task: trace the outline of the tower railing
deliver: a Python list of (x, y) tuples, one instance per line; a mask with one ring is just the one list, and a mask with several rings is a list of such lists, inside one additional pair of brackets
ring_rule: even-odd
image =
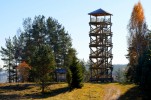
[(110, 22), (110, 18), (92, 18), (91, 17), (90, 22)]

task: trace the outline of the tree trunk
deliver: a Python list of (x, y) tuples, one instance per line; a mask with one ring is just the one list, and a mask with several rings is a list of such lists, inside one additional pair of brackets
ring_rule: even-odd
[(8, 75), (9, 79), (9, 83), (11, 83), (11, 79), (10, 72), (10, 62), (9, 65), (9, 77)]
[(42, 81), (42, 94), (44, 94), (44, 87), (45, 89), (44, 85), (44, 81)]

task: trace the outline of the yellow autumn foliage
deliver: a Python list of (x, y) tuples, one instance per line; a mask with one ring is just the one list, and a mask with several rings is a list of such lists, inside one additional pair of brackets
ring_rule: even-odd
[(142, 25), (145, 19), (144, 12), (142, 5), (139, 1), (136, 5), (135, 3), (135, 6), (134, 6), (132, 14), (131, 19), (133, 25), (131, 26), (135, 27), (139, 25)]

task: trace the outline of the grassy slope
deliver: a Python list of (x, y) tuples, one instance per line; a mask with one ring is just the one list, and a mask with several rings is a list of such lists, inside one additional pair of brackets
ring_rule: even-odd
[[(12, 98), (15, 99), (40, 99), (45, 100), (43, 99), (50, 100), (102, 100), (106, 97), (109, 92), (112, 92), (107, 96), (111, 97), (109, 96), (115, 95), (117, 91), (115, 90), (119, 90), (121, 95), (125, 94), (128, 90), (135, 87), (135, 85), (123, 85), (116, 83), (101, 84), (89, 83), (85, 83), (83, 88), (81, 89), (75, 89), (71, 91), (67, 88), (67, 84), (56, 84), (50, 85), (47, 89), (47, 94), (46, 92), (45, 96), (42, 96), (40, 92), (42, 92), (41, 91), (37, 85), (33, 84), (19, 84), (17, 88), (15, 84), (0, 84), (0, 99), (10, 99), (12, 100)], [(112, 89), (111, 91), (108, 89)]]

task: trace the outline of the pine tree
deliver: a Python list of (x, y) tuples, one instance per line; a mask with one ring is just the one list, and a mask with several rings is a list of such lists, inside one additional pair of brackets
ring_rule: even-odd
[(11, 38), (9, 37), (10, 38), (6, 39), (6, 45), (5, 43), (6, 48), (2, 47), (1, 48), (0, 52), (2, 57), (2, 61), (3, 60), (5, 64), (4, 67), (7, 69), (8, 73), (8, 79), (9, 83), (13, 82), (11, 81), (14, 80), (14, 72), (15, 74), (13, 63), (14, 65), (14, 46), (13, 46)]
[(36, 76), (35, 74), (37, 81), (39, 81), (40, 82), (42, 90), (42, 93), (46, 92), (45, 91), (45, 86), (46, 88), (48, 81), (49, 83), (50, 78), (49, 74), (52, 72), (53, 72), (55, 64), (53, 55), (51, 50), (49, 46), (47, 45), (42, 44), (38, 46), (37, 46), (33, 55), (31, 65), (35, 71), (36, 72)]
[(71, 39), (70, 35), (66, 32), (64, 27), (62, 27), (62, 25), (58, 23), (58, 21), (54, 19), (49, 17), (46, 21), (47, 32), (48, 38), (47, 36), (46, 41), (51, 47), (54, 52), (54, 55), (56, 63), (58, 67), (67, 66), (65, 63), (67, 61), (64, 59), (68, 58), (66, 57), (68, 53), (68, 52), (70, 49), (72, 45), (71, 40)]
[(65, 63), (65, 61), (68, 51), (71, 47), (72, 46), (71, 39), (70, 35), (66, 32), (64, 27), (56, 20), (50, 17), (46, 19), (44, 16), (38, 15), (40, 16), (35, 16), (34, 20), (32, 22), (31, 18), (29, 18), (25, 19), (23, 23), (24, 29), (24, 31), (22, 32), (24, 36), (25, 44), (24, 42), (25, 46), (24, 48), (25, 60), (27, 60), (30, 64), (30, 55), (32, 55), (32, 51), (34, 51), (35, 47), (41, 44), (45, 44), (49, 45), (50, 49), (51, 47), (54, 54), (55, 61), (58, 67), (61, 67), (66, 66)]
[(79, 62), (78, 62), (76, 57), (74, 57), (71, 65), (70, 64), (70, 69), (72, 74), (72, 78), (71, 85), (70, 84), (71, 88), (80, 88), (84, 85), (82, 84), (83, 78), (82, 67)]

